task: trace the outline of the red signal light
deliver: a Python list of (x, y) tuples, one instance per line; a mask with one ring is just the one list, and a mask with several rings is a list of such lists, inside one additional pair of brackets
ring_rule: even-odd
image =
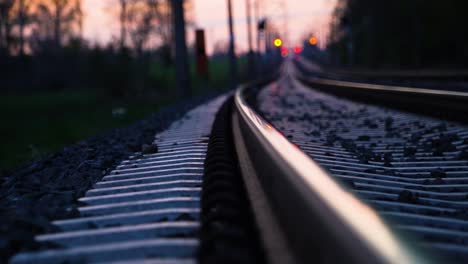
[(302, 47), (298, 46), (296, 46), (296, 48), (295, 46), (293, 50), (295, 54), (298, 54), (302, 52)]
[(288, 56), (289, 55), (289, 51), (288, 48), (284, 47), (282, 47), (281, 50), (281, 56), (284, 58)]

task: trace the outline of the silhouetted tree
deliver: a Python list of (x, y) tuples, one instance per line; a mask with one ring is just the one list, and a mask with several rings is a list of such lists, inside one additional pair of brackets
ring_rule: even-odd
[[(171, 6), (171, 0), (118, 0), (119, 12), (118, 12), (120, 27), (119, 45), (121, 48), (126, 47), (134, 49), (136, 53), (140, 53), (146, 49), (154, 49), (158, 47), (163, 47), (163, 50), (170, 52), (174, 48), (173, 37), (173, 22)], [(184, 6), (186, 17), (186, 25), (190, 26), (194, 24), (193, 9), (193, 5), (191, 0), (184, 0)]]
[(40, 0), (36, 14), (36, 32), (40, 39), (47, 41), (51, 40), (56, 48), (60, 48), (64, 41), (68, 40), (79, 34), (80, 34), (82, 19), (81, 4), (81, 0)]
[[(452, 65), (467, 66), (466, 57), (468, 53), (468, 30), (465, 26), (468, 21), (468, 17), (463, 13), (468, 7), (467, 1), (408, 0), (381, 1), (369, 0), (339, 0), (335, 12), (335, 16), (332, 26), (332, 33), (330, 41), (332, 49), (341, 61), (354, 61), (359, 65), (375, 66), (382, 65), (392, 66), (419, 67)], [(352, 52), (346, 51), (352, 46)]]
[(16, 0), (13, 9), (16, 14), (15, 25), (18, 29), (17, 34), (19, 54), (22, 56), (25, 52), (26, 41), (25, 40), (26, 36), (25, 35), (25, 31), (26, 27), (30, 25), (33, 21), (34, 17), (32, 11), (33, 5), (34, 7), (35, 1), (33, 0)]
[(8, 53), (9, 51), (12, 38), (11, 32), (12, 26), (12, 17), (11, 10), (13, 6), (14, 2), (13, 0), (0, 0), (0, 53), (1, 53), (3, 49), (3, 52)]
[(152, 34), (154, 36), (156, 33), (156, 29), (158, 25), (157, 17), (158, 7), (158, 0), (141, 0), (139, 1), (134, 1), (133, 4), (129, 7), (127, 21), (130, 31), (130, 38), (132, 42), (132, 46), (135, 50), (138, 55), (142, 55), (141, 54), (144, 48), (150, 39)]
[(127, 11), (127, 0), (119, 0), (120, 8), (120, 13), (119, 17), (120, 25), (120, 49), (123, 49), (125, 46), (126, 35), (126, 31)]

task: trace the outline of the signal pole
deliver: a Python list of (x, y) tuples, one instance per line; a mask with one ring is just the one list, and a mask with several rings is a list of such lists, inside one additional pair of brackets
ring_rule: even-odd
[(260, 76), (262, 71), (262, 67), (263, 61), (261, 47), (261, 35), (263, 31), (264, 30), (260, 28), (261, 23), (260, 4), (261, 6), (260, 0), (255, 0), (254, 5), (255, 26), (256, 32), (256, 65), (255, 72), (257, 76)]
[(255, 0), (254, 9), (256, 24), (257, 34), (256, 38), (256, 42), (257, 54), (260, 54), (261, 46), (260, 41), (261, 43), (260, 36), (260, 31), (258, 25), (259, 27), (260, 19), (260, 1), (262, 0)]
[(234, 89), (237, 85), (237, 64), (235, 50), (235, 39), (233, 27), (233, 20), (232, 9), (231, 0), (227, 0), (228, 14), (229, 33), (230, 35), (229, 41), (230, 39), (229, 48), (230, 70), (231, 84), (231, 88)]
[(176, 71), (176, 78), (177, 88), (179, 96), (190, 96), (191, 91), (190, 86), (190, 81), (188, 61), (188, 55), (186, 43), (185, 28), (185, 20), (184, 15), (183, 0), (171, 0), (173, 13), (175, 37), (174, 37), (176, 49), (175, 53)]
[(248, 46), (248, 74), (250, 78), (255, 78), (255, 63), (253, 51), (252, 43), (252, 39), (251, 12), (251, 0), (246, 0), (246, 5), (247, 25)]
[(282, 3), (284, 15), (284, 24), (285, 36), (284, 36), (289, 46), (291, 46), (289, 31), (289, 14), (287, 2), (286, 0), (283, 0)]

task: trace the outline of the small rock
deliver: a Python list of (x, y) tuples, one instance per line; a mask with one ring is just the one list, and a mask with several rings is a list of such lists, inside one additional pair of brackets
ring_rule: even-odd
[(417, 203), (418, 201), (418, 196), (407, 190), (401, 191), (398, 197), (398, 201), (408, 203)]
[(191, 221), (195, 220), (192, 216), (186, 213), (183, 213), (177, 217), (176, 220), (179, 221)]
[(462, 160), (468, 160), (468, 151), (465, 150), (461, 152), (458, 156), (459, 159)]
[(138, 148), (138, 144), (135, 142), (131, 142), (126, 144), (127, 148), (134, 152), (138, 151), (139, 150)]
[(369, 141), (370, 139), (370, 137), (366, 135), (361, 135), (363, 136), (360, 136), (356, 139), (359, 141)]
[(446, 176), (445, 170), (444, 172), (443, 170), (439, 168), (439, 169), (432, 170), (431, 173), (431, 177), (440, 178), (442, 178)]
[(142, 147), (142, 153), (145, 154), (153, 154), (158, 152), (158, 147), (154, 144), (149, 144), (151, 145), (144, 144)]
[(387, 130), (391, 129), (394, 121), (395, 120), (391, 117), (387, 117), (385, 120), (385, 126), (386, 130)]
[(407, 157), (414, 156), (416, 154), (417, 150), (418, 149), (411, 147), (407, 147), (409, 148), (405, 148), (404, 151), (404, 156)]

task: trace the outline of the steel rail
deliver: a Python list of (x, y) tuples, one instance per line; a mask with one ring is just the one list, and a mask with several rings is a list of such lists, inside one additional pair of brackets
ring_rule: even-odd
[(201, 186), (203, 182), (204, 164), (208, 146), (207, 140), (217, 112), (229, 94), (224, 94), (191, 110), (165, 130), (157, 134), (153, 143), (158, 149), (149, 153), (138, 152), (128, 158), (102, 178), (79, 200), (81, 206), (77, 208), (79, 215), (68, 219), (57, 220), (52, 223), (57, 229), (49, 233), (41, 234), (35, 237), (36, 242), (48, 245), (37, 251), (21, 252), (10, 259), (10, 263), (20, 264), (31, 263), (185, 263), (195, 263), (200, 242), (199, 233), (201, 222)]
[(345, 96), (369, 103), (374, 103), (402, 109), (409, 111), (421, 113), (464, 123), (468, 122), (467, 116), (468, 112), (468, 92), (444, 90), (442, 86), (441, 89), (433, 89), (401, 86), (397, 85), (392, 85), (374, 84), (355, 81), (349, 81), (337, 80), (321, 76), (307, 76), (298, 70), (296, 65), (294, 68), (294, 76), (301, 81), (315, 89), (341, 96)]
[(342, 187), (318, 165), (297, 147), (289, 142), (285, 137), (262, 118), (255, 111), (247, 102), (250, 90), (247, 85), (236, 90), (235, 99), (235, 109), (237, 118), (233, 120), (234, 130), (239, 129), (243, 140), (236, 140), (236, 145), (240, 144), (247, 150), (255, 171), (254, 176), (258, 178), (262, 191), (265, 195), (269, 205), (277, 218), (281, 229), (296, 261), (302, 263), (322, 262), (371, 263), (420, 263), (422, 259), (416, 250), (411, 249), (404, 240), (394, 234), (374, 210), (360, 201)]
[[(320, 85), (325, 85), (341, 87), (346, 87), (359, 89), (366, 90), (371, 90), (375, 92), (382, 91), (391, 91), (397, 93), (408, 94), (413, 95), (436, 96), (443, 96), (461, 98), (468, 101), (468, 93), (464, 92), (451, 91), (439, 90), (423, 88), (407, 87), (394, 85), (389, 85), (373, 84), (361, 82), (356, 82), (328, 79), (321, 77), (315, 77), (306, 79), (308, 83), (309, 82), (314, 83)], [(307, 77), (302, 77), (303, 79)]]

